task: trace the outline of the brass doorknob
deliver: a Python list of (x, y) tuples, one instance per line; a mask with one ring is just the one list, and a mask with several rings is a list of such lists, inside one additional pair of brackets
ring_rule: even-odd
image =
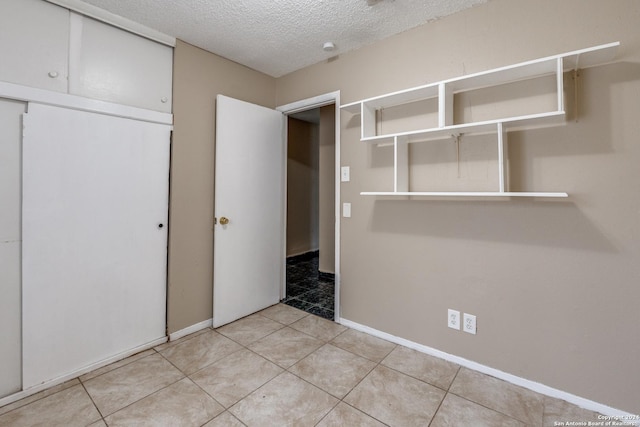
[(229, 219), (225, 217), (221, 217), (220, 220), (220, 224), (223, 225), (227, 225), (229, 223)]

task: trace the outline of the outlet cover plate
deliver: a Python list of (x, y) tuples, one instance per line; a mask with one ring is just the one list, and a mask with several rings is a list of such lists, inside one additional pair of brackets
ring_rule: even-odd
[(460, 330), (460, 312), (455, 310), (449, 309), (448, 310), (448, 317), (447, 319), (448, 327), (453, 329)]
[(463, 321), (463, 331), (475, 335), (476, 333), (476, 316), (471, 314), (465, 313), (464, 312)]

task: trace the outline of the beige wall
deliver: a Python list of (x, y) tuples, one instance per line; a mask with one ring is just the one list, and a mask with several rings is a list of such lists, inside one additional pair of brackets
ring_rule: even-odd
[(319, 210), (319, 246), (320, 250), (319, 261), (319, 271), (327, 273), (335, 273), (335, 105), (320, 107), (319, 140), (319, 199), (320, 203)]
[(178, 40), (174, 54), (174, 130), (172, 143), (168, 284), (168, 328), (171, 333), (212, 318), (213, 203), (214, 187), (215, 99), (217, 93), (269, 107), (275, 107), (275, 79), (185, 43)]
[[(631, 412), (640, 413), (636, 390), (640, 381), (637, 317), (640, 270), (640, 194), (635, 190), (640, 179), (639, 108), (640, 92), (640, 5), (635, 0), (495, 0), (282, 78), (275, 80), (180, 42), (176, 48), (174, 94), (175, 128), (173, 143), (169, 281), (169, 329), (171, 333), (211, 317), (213, 178), (213, 100), (218, 92), (268, 106), (280, 105), (340, 89), (343, 104), (395, 90), (616, 40), (623, 42), (618, 63), (582, 71), (579, 84), (580, 114), (578, 122), (573, 121), (573, 87), (567, 86), (569, 119), (566, 126), (509, 134), (511, 189), (569, 191), (569, 200), (515, 200), (507, 201), (439, 200), (390, 201), (359, 196), (359, 192), (387, 187), (391, 169), (389, 152), (359, 144), (359, 118), (342, 113), (342, 164), (351, 166), (351, 182), (342, 184), (342, 201), (352, 202), (352, 218), (342, 220), (342, 313), (343, 317), (501, 370)], [(478, 336), (447, 329), (445, 319), (447, 307), (478, 315)], [(412, 153), (413, 180), (431, 172), (424, 153)]]
[[(612, 41), (622, 41), (617, 63), (581, 71), (579, 86), (580, 115), (575, 123), (572, 84), (566, 89), (569, 118), (565, 126), (509, 133), (511, 186), (515, 190), (567, 191), (571, 197), (565, 200), (387, 200), (360, 196), (358, 192), (388, 188), (392, 167), (391, 150), (369, 147), (358, 141), (360, 118), (342, 113), (341, 164), (351, 166), (351, 182), (342, 184), (342, 202), (352, 202), (352, 218), (342, 219), (341, 313), (344, 318), (623, 410), (640, 413), (639, 380), (638, 302), (640, 298), (640, 166), (640, 30), (640, 3), (634, 0), (493, 0), (488, 3), (278, 79), (277, 105), (340, 89), (343, 103), (431, 82)], [(474, 336), (445, 327), (448, 307), (477, 315), (478, 334)], [(426, 174), (435, 163), (419, 153), (412, 157), (412, 179)]]
[(288, 125), (287, 142), (288, 146), (287, 155), (287, 233), (286, 251), (287, 256), (294, 256), (319, 249), (319, 223), (318, 219), (319, 199), (319, 144), (318, 125), (290, 117), (287, 121)]

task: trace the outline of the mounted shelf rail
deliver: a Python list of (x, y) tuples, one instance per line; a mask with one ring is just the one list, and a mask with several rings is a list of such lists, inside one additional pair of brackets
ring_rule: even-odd
[[(339, 107), (344, 111), (361, 117), (361, 141), (371, 144), (382, 145), (394, 145), (394, 192), (363, 192), (362, 195), (397, 196), (452, 196), (511, 197), (518, 196), (541, 197), (568, 197), (567, 193), (531, 192), (510, 192), (506, 190), (507, 186), (505, 170), (506, 158), (506, 133), (509, 129), (533, 126), (555, 124), (565, 120), (563, 76), (564, 71), (575, 70), (613, 61), (620, 41), (601, 45), (538, 59), (420, 86), (346, 104)], [(498, 150), (499, 188), (497, 192), (408, 192), (408, 143), (422, 142), (447, 139), (465, 134), (481, 134), (492, 133), (497, 134)], [(458, 93), (498, 86), (529, 79), (541, 78), (547, 76), (555, 76), (556, 88), (556, 100), (554, 109), (539, 113), (506, 117), (484, 121), (455, 124), (453, 114), (454, 95)], [(376, 130), (378, 110), (430, 99), (437, 99), (438, 111), (438, 126), (402, 132), (378, 134)]]

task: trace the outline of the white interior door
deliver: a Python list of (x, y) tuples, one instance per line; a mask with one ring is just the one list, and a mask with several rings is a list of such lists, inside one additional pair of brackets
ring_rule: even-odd
[(23, 381), (24, 389), (63, 376), (156, 340), (165, 336), (168, 187), (170, 126), (30, 103), (24, 118), (23, 153)]
[(218, 94), (216, 109), (215, 212), (217, 220), (214, 237), (214, 276), (213, 325), (218, 327), (277, 303), (280, 298), (280, 291), (284, 278), (284, 116), (280, 112), (223, 96)]

